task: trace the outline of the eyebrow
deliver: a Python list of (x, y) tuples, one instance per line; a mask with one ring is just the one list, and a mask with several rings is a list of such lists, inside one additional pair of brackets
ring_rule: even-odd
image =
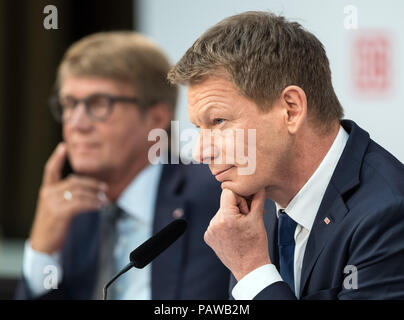
[(206, 113), (212, 110), (212, 109), (216, 110), (216, 109), (221, 111), (229, 109), (227, 107), (223, 106), (218, 106), (217, 104), (213, 104), (212, 102), (212, 104), (207, 106), (203, 112)]
[[(96, 91), (91, 93), (85, 96), (87, 97), (97, 95), (108, 95), (113, 96), (117, 94), (114, 94), (110, 93), (103, 91), (105, 92), (98, 91)], [(60, 96), (63, 97), (74, 97), (77, 95), (67, 92), (60, 92)]]
[[(213, 108), (218, 109), (216, 108), (221, 108), (214, 104), (209, 104), (211, 105), (204, 106), (200, 109), (199, 110), (196, 115), (197, 119), (202, 119), (201, 114), (205, 114), (211, 110)], [(194, 119), (190, 119), (190, 121), (194, 126), (199, 127), (195, 122)], [(201, 122), (203, 122), (202, 120)]]

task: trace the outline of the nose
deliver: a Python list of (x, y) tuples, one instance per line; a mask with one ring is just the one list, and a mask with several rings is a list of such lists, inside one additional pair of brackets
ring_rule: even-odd
[(193, 150), (193, 159), (199, 163), (209, 164), (213, 162), (213, 160), (217, 157), (218, 149), (215, 145), (214, 140), (215, 140), (211, 133), (210, 129), (201, 129), (197, 140)]
[(87, 131), (91, 129), (93, 124), (92, 120), (89, 117), (86, 111), (86, 108), (84, 103), (83, 102), (79, 102), (73, 112), (70, 119), (67, 121), (69, 126), (73, 128), (77, 129), (81, 131)]

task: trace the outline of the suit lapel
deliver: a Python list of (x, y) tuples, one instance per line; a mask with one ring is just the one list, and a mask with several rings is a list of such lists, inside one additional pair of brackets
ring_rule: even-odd
[(322, 201), (311, 230), (310, 235), (306, 247), (303, 261), (300, 285), (300, 298), (302, 295), (303, 289), (304, 289), (308, 279), (319, 256), (329, 240), (333, 235), (333, 233), (348, 211), (346, 205), (337, 190), (330, 184), (327, 189), (325, 196)]
[[(66, 286), (68, 293), (68, 299), (90, 299), (94, 298), (94, 290), (96, 290), (98, 272), (101, 267), (98, 262), (100, 242), (100, 232), (99, 228), (100, 218), (99, 212), (86, 212), (75, 216), (69, 229), (62, 251), (62, 265), (64, 272), (62, 286)], [(102, 291), (104, 283), (98, 290), (97, 294)]]
[[(154, 234), (176, 219), (181, 218), (187, 220), (186, 209), (186, 202), (183, 196), (183, 185), (185, 182), (185, 177), (182, 170), (176, 170), (182, 165), (169, 165), (164, 165), (155, 206), (155, 211), (153, 227), (153, 234)], [(181, 279), (184, 254), (187, 233), (185, 233), (164, 252), (153, 261), (152, 266), (152, 299), (178, 299)]]
[(348, 212), (345, 202), (345, 196), (360, 183), (360, 172), (366, 150), (370, 141), (369, 134), (356, 125), (353, 121), (348, 120), (344, 120), (340, 123), (350, 135), (345, 148), (330, 181), (324, 196), (312, 227), (305, 251), (302, 268), (300, 292), (300, 298), (304, 291), (311, 273), (316, 262), (324, 247), (339, 224)]

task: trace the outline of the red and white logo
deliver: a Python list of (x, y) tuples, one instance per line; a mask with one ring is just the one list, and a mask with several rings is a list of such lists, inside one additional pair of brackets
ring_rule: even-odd
[(387, 33), (370, 31), (365, 32), (367, 33), (361, 33), (355, 38), (353, 48), (353, 74), (354, 86), (357, 92), (367, 94), (382, 94), (387, 92), (390, 90), (392, 83), (392, 72), (393, 68), (392, 51), (392, 44), (390, 38)]

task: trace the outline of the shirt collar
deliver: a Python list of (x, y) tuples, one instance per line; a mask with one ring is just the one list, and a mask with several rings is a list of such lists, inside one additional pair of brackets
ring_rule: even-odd
[(162, 168), (162, 163), (149, 165), (140, 172), (135, 177), (122, 193), (118, 199), (117, 204), (121, 208), (127, 213), (135, 218), (148, 224), (152, 223), (155, 199), (156, 197), (161, 174)]
[[(339, 131), (331, 147), (315, 172), (290, 202), (284, 210), (291, 218), (306, 229), (310, 231), (312, 227), (323, 197), (331, 178), (348, 140), (349, 136), (341, 125)], [(279, 217), (279, 210), (283, 208), (276, 203), (277, 215)]]

